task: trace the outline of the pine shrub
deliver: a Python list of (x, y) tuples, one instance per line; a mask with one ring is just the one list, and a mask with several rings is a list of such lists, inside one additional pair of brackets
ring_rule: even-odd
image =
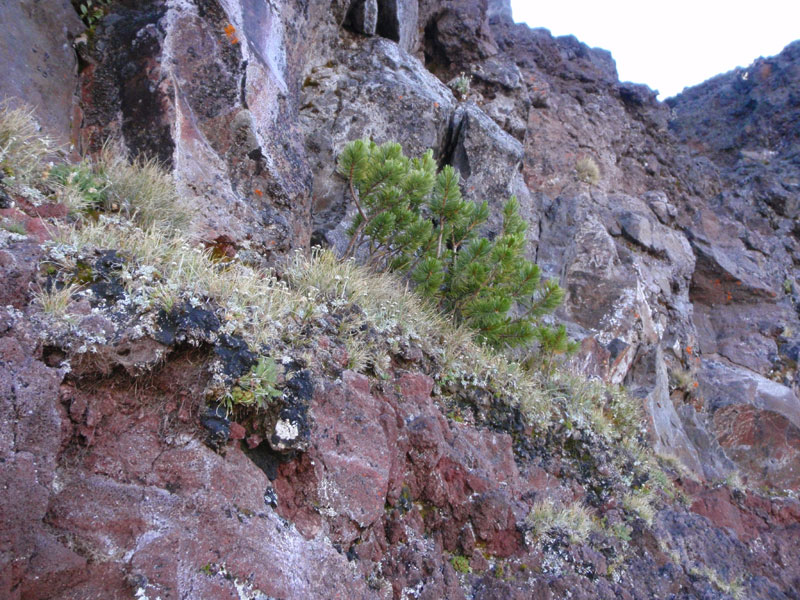
[(491, 240), (478, 234), (489, 215), (488, 203), (475, 204), (462, 198), (457, 170), (447, 165), (438, 174), (431, 150), (417, 158), (406, 158), (399, 144), (390, 142), (380, 145), (368, 140), (357, 140), (348, 144), (339, 156), (338, 171), (347, 181), (357, 212), (349, 231), (351, 237), (345, 256), (363, 256), (369, 265), (378, 269), (399, 272), (416, 285), (418, 292), (452, 315), (457, 323), (465, 324), (477, 332), (479, 339), (496, 348), (521, 346), (537, 339), (545, 352), (560, 352), (566, 345), (564, 328), (554, 329), (540, 323), (541, 317), (553, 311), (563, 300), (564, 293), (554, 280), (542, 280), (539, 267), (524, 257), (526, 224), (519, 215), (517, 201), (513, 196), (504, 206), (502, 230)]

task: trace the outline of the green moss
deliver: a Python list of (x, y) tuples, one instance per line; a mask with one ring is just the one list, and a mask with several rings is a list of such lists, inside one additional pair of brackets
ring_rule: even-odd
[(631, 539), (632, 529), (626, 524), (622, 522), (613, 524), (610, 528), (610, 532), (617, 538), (625, 542), (629, 542)]
[(4, 223), (1, 225), (4, 230), (21, 235), (27, 235), (27, 231), (24, 224), (16, 222), (10, 222), (8, 223)]
[(465, 574), (471, 573), (471, 568), (469, 564), (469, 560), (465, 556), (461, 555), (452, 556), (450, 560), (451, 564), (456, 571), (460, 573)]

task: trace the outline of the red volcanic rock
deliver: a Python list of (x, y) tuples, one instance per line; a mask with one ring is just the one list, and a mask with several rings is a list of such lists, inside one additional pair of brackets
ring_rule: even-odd
[[(369, 378), (346, 371), (339, 382), (317, 381), (311, 411), (313, 423), (309, 453), (280, 466), (278, 479), (274, 482), (281, 514), (293, 520), (307, 537), (326, 533), (334, 542), (380, 562), (400, 577), (399, 590), (415, 585), (403, 574), (405, 567), (393, 564), (428, 531), (436, 531), (435, 542), (450, 551), (472, 554), (477, 541), (493, 556), (508, 557), (523, 549), (515, 502), (522, 488), (508, 435), (446, 421), (431, 394), (433, 380), (422, 374), (401, 373), (383, 384), (380, 391), (371, 392)], [(438, 579), (429, 575), (422, 579), (438, 590)], [(442, 557), (436, 554), (437, 569), (443, 569)], [(419, 506), (432, 506), (437, 510), (419, 510)], [(407, 550), (392, 551), (398, 546)]]
[(478, 539), (486, 543), (488, 552), (499, 557), (508, 557), (521, 549), (522, 541), (521, 536), (516, 527), (516, 521), (511, 508), (510, 498), (503, 491), (497, 490), (479, 495), (473, 499), (470, 514), (470, 520)]
[(233, 421), (230, 425), (230, 431), (229, 438), (232, 440), (244, 440), (247, 434), (246, 430), (243, 426)]
[(41, 255), (41, 248), (36, 242), (29, 239), (9, 244), (4, 248), (0, 248), (0, 296), (0, 306), (6, 306), (10, 305), (16, 308), (21, 308), (26, 305), (32, 295), (30, 284), (32, 278), (38, 268), (38, 261)]
[(273, 597), (332, 598), (371, 598), (364, 583), (346, 567), (347, 560), (324, 540), (305, 540), (294, 527), (282, 520), (264, 501), (270, 486), (265, 475), (235, 446), (223, 458), (204, 445), (195, 424), (183, 424), (175, 411), (164, 415), (164, 388), (179, 399), (183, 393), (197, 398), (204, 384), (190, 361), (162, 369), (147, 393), (121, 381), (108, 380), (85, 390), (70, 384), (59, 387), (63, 374), (36, 359), (37, 339), (21, 318), (5, 311), (0, 316), (0, 364), (0, 489), (0, 597), (12, 599), (59, 598), (127, 598), (139, 593), (151, 598), (228, 598), (235, 593), (235, 582)]
[(753, 523), (748, 523), (749, 527), (746, 527), (742, 513), (732, 502), (730, 490), (724, 487), (708, 491), (695, 498), (690, 509), (695, 512), (706, 517), (716, 525), (720, 527), (725, 527), (729, 529), (740, 539), (747, 539), (757, 534), (753, 527)]

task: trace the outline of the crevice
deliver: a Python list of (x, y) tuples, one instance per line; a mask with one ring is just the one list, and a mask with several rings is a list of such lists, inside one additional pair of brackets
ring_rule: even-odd
[(447, 51), (444, 47), (438, 40), (438, 21), (441, 15), (434, 15), (425, 26), (422, 47), (425, 65), (428, 70), (435, 75), (439, 76), (443, 72), (447, 72), (451, 66), (451, 61), (448, 57)]
[(462, 179), (466, 179), (471, 175), (471, 171), (468, 158), (463, 148), (463, 142), (465, 131), (467, 118), (463, 111), (457, 110), (451, 116), (449, 125), (440, 150), (437, 157), (437, 161), (439, 169), (449, 165), (455, 168), (460, 172)]
[(400, 43), (400, 33), (399, 8), (397, 4), (397, 0), (378, 0), (378, 16), (376, 32), (379, 36), (389, 39), (397, 43)]
[(244, 448), (244, 453), (268, 478), (272, 483), (278, 476), (278, 470), (281, 464), (289, 463), (296, 458), (297, 453), (293, 451), (284, 453), (275, 451), (271, 448), (268, 442), (265, 441), (254, 448)]
[(242, 74), (240, 86), (240, 103), (244, 109), (249, 109), (249, 107), (246, 98), (246, 94), (247, 72), (248, 61), (244, 60), (242, 64)]

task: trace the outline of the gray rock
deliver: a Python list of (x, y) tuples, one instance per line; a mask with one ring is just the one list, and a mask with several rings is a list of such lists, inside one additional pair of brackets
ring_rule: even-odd
[(376, 38), (364, 41), (354, 52), (342, 54), (341, 59), (310, 70), (303, 87), (300, 125), (304, 133), (306, 149), (314, 175), (313, 186), (313, 221), (315, 230), (331, 244), (346, 246), (342, 222), (346, 214), (349, 200), (346, 196), (343, 182), (335, 173), (336, 158), (346, 144), (355, 139), (367, 137), (378, 143), (398, 141), (407, 156), (418, 156), (430, 148), (441, 158), (455, 101), (450, 90), (428, 72), (420, 62), (391, 41)]
[(690, 439), (685, 430), (681, 419), (676, 411), (669, 393), (669, 384), (666, 365), (663, 354), (663, 350), (659, 347), (656, 351), (656, 378), (655, 385), (647, 398), (647, 410), (652, 420), (654, 439), (654, 449), (661, 454), (675, 456), (694, 473), (705, 474), (704, 465), (707, 464), (706, 456), (701, 456), (697, 449)]
[(195, 208), (194, 233), (201, 239), (238, 247), (250, 245), (271, 263), (292, 248), (306, 246), (309, 238), (310, 172), (304, 158), (302, 136), (296, 128), (299, 86), (295, 75), (309, 59), (310, 36), (321, 34), (302, 25), (311, 13), (284, 1), (280, 9), (273, 3), (243, 1), (201, 9), (192, 2), (143, 6), (133, 9), (119, 7), (97, 27), (95, 51), (98, 63), (91, 78), (84, 82), (85, 117), (82, 138), (86, 149), (93, 152), (110, 136), (120, 137), (131, 154), (153, 156), (172, 168), (180, 191)]
[(68, 0), (55, 0), (44, 2), (40, 0), (23, 0), (13, 2), (3, 2), (0, 6), (0, 22), (3, 26), (3, 34), (0, 38), (0, 54), (3, 58), (3, 76), (0, 80), (0, 98), (14, 98), (35, 109), (37, 118), (49, 133), (63, 143), (67, 143), (72, 138), (77, 86), (77, 58), (72, 42), (86, 29)]
[(735, 367), (716, 360), (704, 360), (699, 380), (709, 418), (706, 428), (742, 472), (746, 473), (751, 483), (789, 489), (800, 484), (800, 453), (796, 441), (800, 436), (800, 401), (792, 389), (741, 367)]
[(380, 35), (396, 42), (403, 49), (408, 52), (412, 52), (417, 44), (418, 21), (419, 9), (418, 0), (378, 0), (378, 20), (376, 32)]
[(523, 146), (504, 131), (484, 112), (473, 103), (469, 102), (459, 106), (452, 117), (450, 139), (444, 160), (458, 170), (461, 176), (464, 198), (478, 202), (488, 201), (490, 210), (488, 231), (497, 233), (502, 225), (502, 207), (511, 196), (521, 192), (520, 203), (520, 214), (531, 222), (533, 209), (529, 203), (527, 191), (519, 173), (523, 155)]

